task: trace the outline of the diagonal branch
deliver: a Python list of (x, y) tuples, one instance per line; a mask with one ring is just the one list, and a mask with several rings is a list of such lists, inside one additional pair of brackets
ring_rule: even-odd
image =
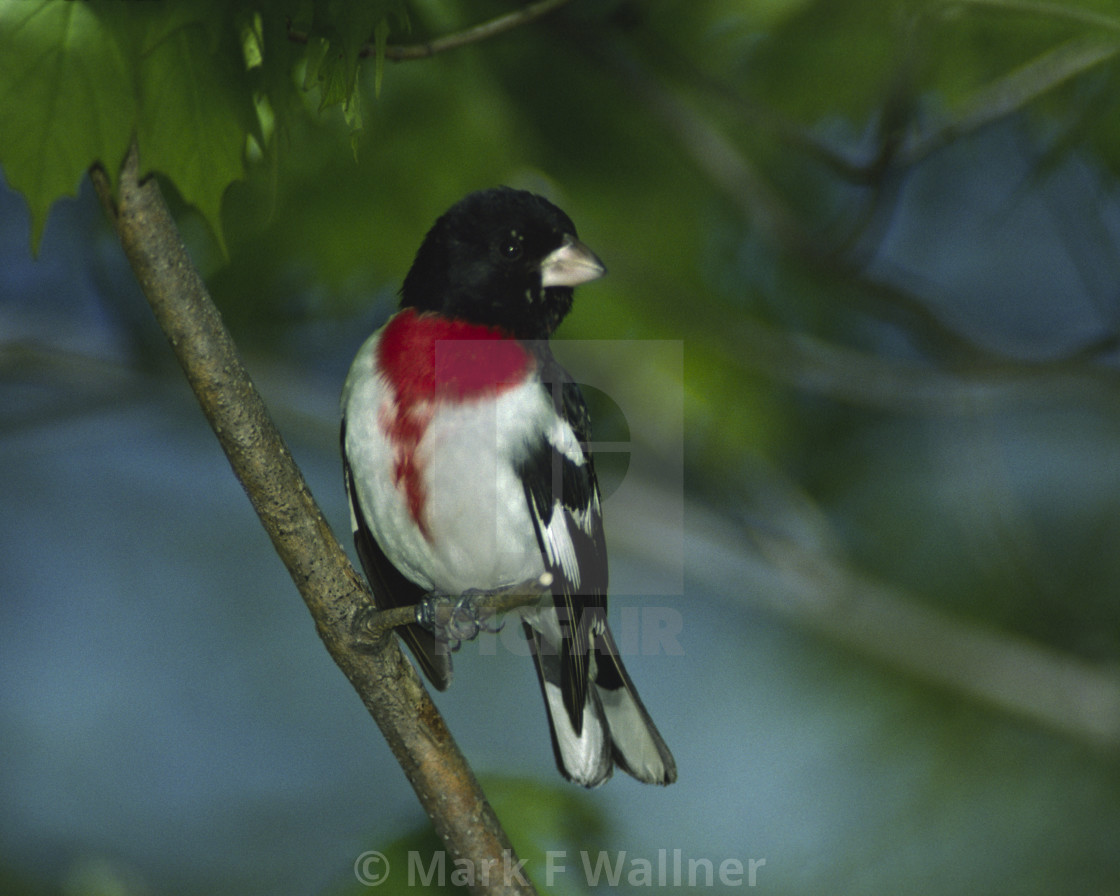
[[(385, 48), (385, 59), (396, 62), (427, 58), (440, 53), (493, 37), (529, 23), (542, 16), (566, 4), (570, 0), (538, 0), (520, 9), (464, 30), (425, 42), (407, 45), (390, 45)], [(375, 55), (375, 49), (368, 45), (361, 53), (366, 56)]]
[[(238, 352), (186, 251), (154, 177), (141, 179), (137, 148), (134, 142), (121, 169), (118, 194), (114, 199), (107, 174), (97, 167), (90, 174), (137, 278), (240, 482), (308, 607), (327, 650), (351, 682), (381, 730), (453, 859), (465, 858), (475, 867), (518, 867), (510, 842), (445, 724), (394, 638), (385, 637), (363, 650), (356, 649), (352, 628), (356, 611), (369, 607), (368, 592), (327, 524), (239, 358)], [(477, 893), (526, 894), (535, 891), (517, 872), (506, 879), (477, 883)]]
[(994, 9), (1012, 13), (1042, 17), (1107, 30), (1120, 32), (1120, 18), (1080, 7), (1074, 4), (1051, 2), (1044, 0), (947, 0), (945, 7), (952, 10), (953, 6)]
[[(404, 45), (390, 44), (384, 48), (384, 58), (389, 61), (398, 62), (429, 58), (437, 54), (491, 38), (530, 23), (564, 5), (571, 0), (537, 0), (522, 8), (460, 31), (422, 42)], [(306, 32), (289, 28), (288, 39), (294, 43), (306, 44), (310, 38)], [(359, 57), (366, 58), (377, 55), (376, 42), (369, 42), (359, 52)]]
[(1094, 33), (1073, 38), (1041, 54), (1022, 66), (995, 80), (974, 94), (952, 119), (932, 131), (917, 134), (909, 140), (902, 153), (901, 164), (912, 165), (955, 140), (1020, 111), (1031, 103), (1070, 80), (1116, 57), (1120, 50), (1120, 40), (1113, 36), (1103, 37)]

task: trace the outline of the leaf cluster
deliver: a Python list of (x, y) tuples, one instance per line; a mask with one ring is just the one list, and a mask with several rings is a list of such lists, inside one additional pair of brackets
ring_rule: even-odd
[(307, 111), (317, 94), (319, 110), (339, 106), (352, 131), (361, 127), (358, 71), (369, 54), (379, 67), (391, 29), (408, 26), (399, 0), (353, 3), (338, 0), (281, 0), (277, 2), (190, 0), (140, 2), (36, 0), (0, 3), (0, 161), (10, 185), (25, 196), (31, 211), (33, 247), (39, 246), (49, 208), (58, 197), (75, 194), (79, 180), (92, 165), (100, 165), (114, 179), (133, 134), (139, 144), (142, 170), (166, 175), (184, 200), (199, 210), (224, 246), (219, 210), (226, 188), (244, 175), (246, 159), (267, 152), (292, 115)]

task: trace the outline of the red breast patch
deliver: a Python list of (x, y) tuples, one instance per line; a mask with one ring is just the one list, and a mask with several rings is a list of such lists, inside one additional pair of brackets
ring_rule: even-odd
[(469, 402), (495, 396), (522, 383), (536, 362), (522, 345), (499, 329), (448, 319), (439, 315), (406, 309), (393, 317), (385, 327), (379, 340), (375, 364), (394, 390), (395, 401), (380, 408), (379, 423), (395, 447), (394, 478), (398, 488), (404, 488), (410, 513), (426, 539), (429, 535), (424, 517), (425, 498), (422, 467), (416, 451), (439, 402)]

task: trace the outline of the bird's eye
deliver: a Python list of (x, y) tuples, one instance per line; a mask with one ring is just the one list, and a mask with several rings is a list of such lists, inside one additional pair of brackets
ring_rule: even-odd
[(511, 261), (516, 260), (522, 256), (523, 249), (520, 237), (515, 233), (510, 233), (502, 242), (500, 246), (500, 252), (503, 258)]

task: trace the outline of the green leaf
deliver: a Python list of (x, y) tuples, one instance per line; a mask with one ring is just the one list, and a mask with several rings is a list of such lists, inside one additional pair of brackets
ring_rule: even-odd
[(383, 18), (376, 24), (374, 32), (375, 56), (375, 96), (380, 96), (384, 71), (385, 56), (390, 30), (389, 18)]
[(201, 211), (225, 252), (220, 214), (222, 197), (228, 185), (244, 176), (244, 153), (247, 135), (255, 129), (251, 87), (235, 33), (214, 52), (204, 27), (192, 24), (176, 30), (156, 46), (143, 59), (140, 70), (140, 117), (137, 129), (142, 170), (157, 171), (169, 177), (183, 198)]
[(314, 33), (327, 42), (328, 46), (319, 63), (317, 75), (321, 85), (321, 109), (339, 103), (348, 109), (354, 99), (363, 48), (374, 32), (375, 26), (382, 16), (377, 3), (355, 3), (328, 0), (315, 7)]
[(323, 40), (320, 46), (316, 47), (310, 55), (313, 60), (317, 60), (316, 74), (320, 89), (320, 111), (334, 105), (346, 104), (352, 95), (357, 76), (358, 61), (356, 55), (352, 59), (348, 59), (345, 53), (333, 45), (327, 40)]
[(308, 76), (304, 87), (310, 86), (312, 72), (320, 87), (320, 111), (335, 105), (341, 105), (344, 118), (351, 131), (351, 144), (356, 148), (355, 132), (360, 130), (363, 124), (360, 73), (361, 62), (371, 40), (374, 46), (375, 70), (375, 94), (380, 94), (386, 48), (391, 30), (390, 21), (394, 17), (406, 31), (410, 21), (397, 0), (383, 0), (379, 2), (353, 3), (340, 0), (325, 0), (315, 6), (308, 49)]
[(38, 249), (50, 207), (58, 197), (76, 194), (78, 181), (94, 162), (101, 162), (113, 178), (127, 147), (137, 107), (130, 70), (112, 33), (89, 4), (61, 3), (44, 0), (40, 2), (0, 3), (0, 161), (10, 185), (25, 196), (32, 216), (32, 250)]

